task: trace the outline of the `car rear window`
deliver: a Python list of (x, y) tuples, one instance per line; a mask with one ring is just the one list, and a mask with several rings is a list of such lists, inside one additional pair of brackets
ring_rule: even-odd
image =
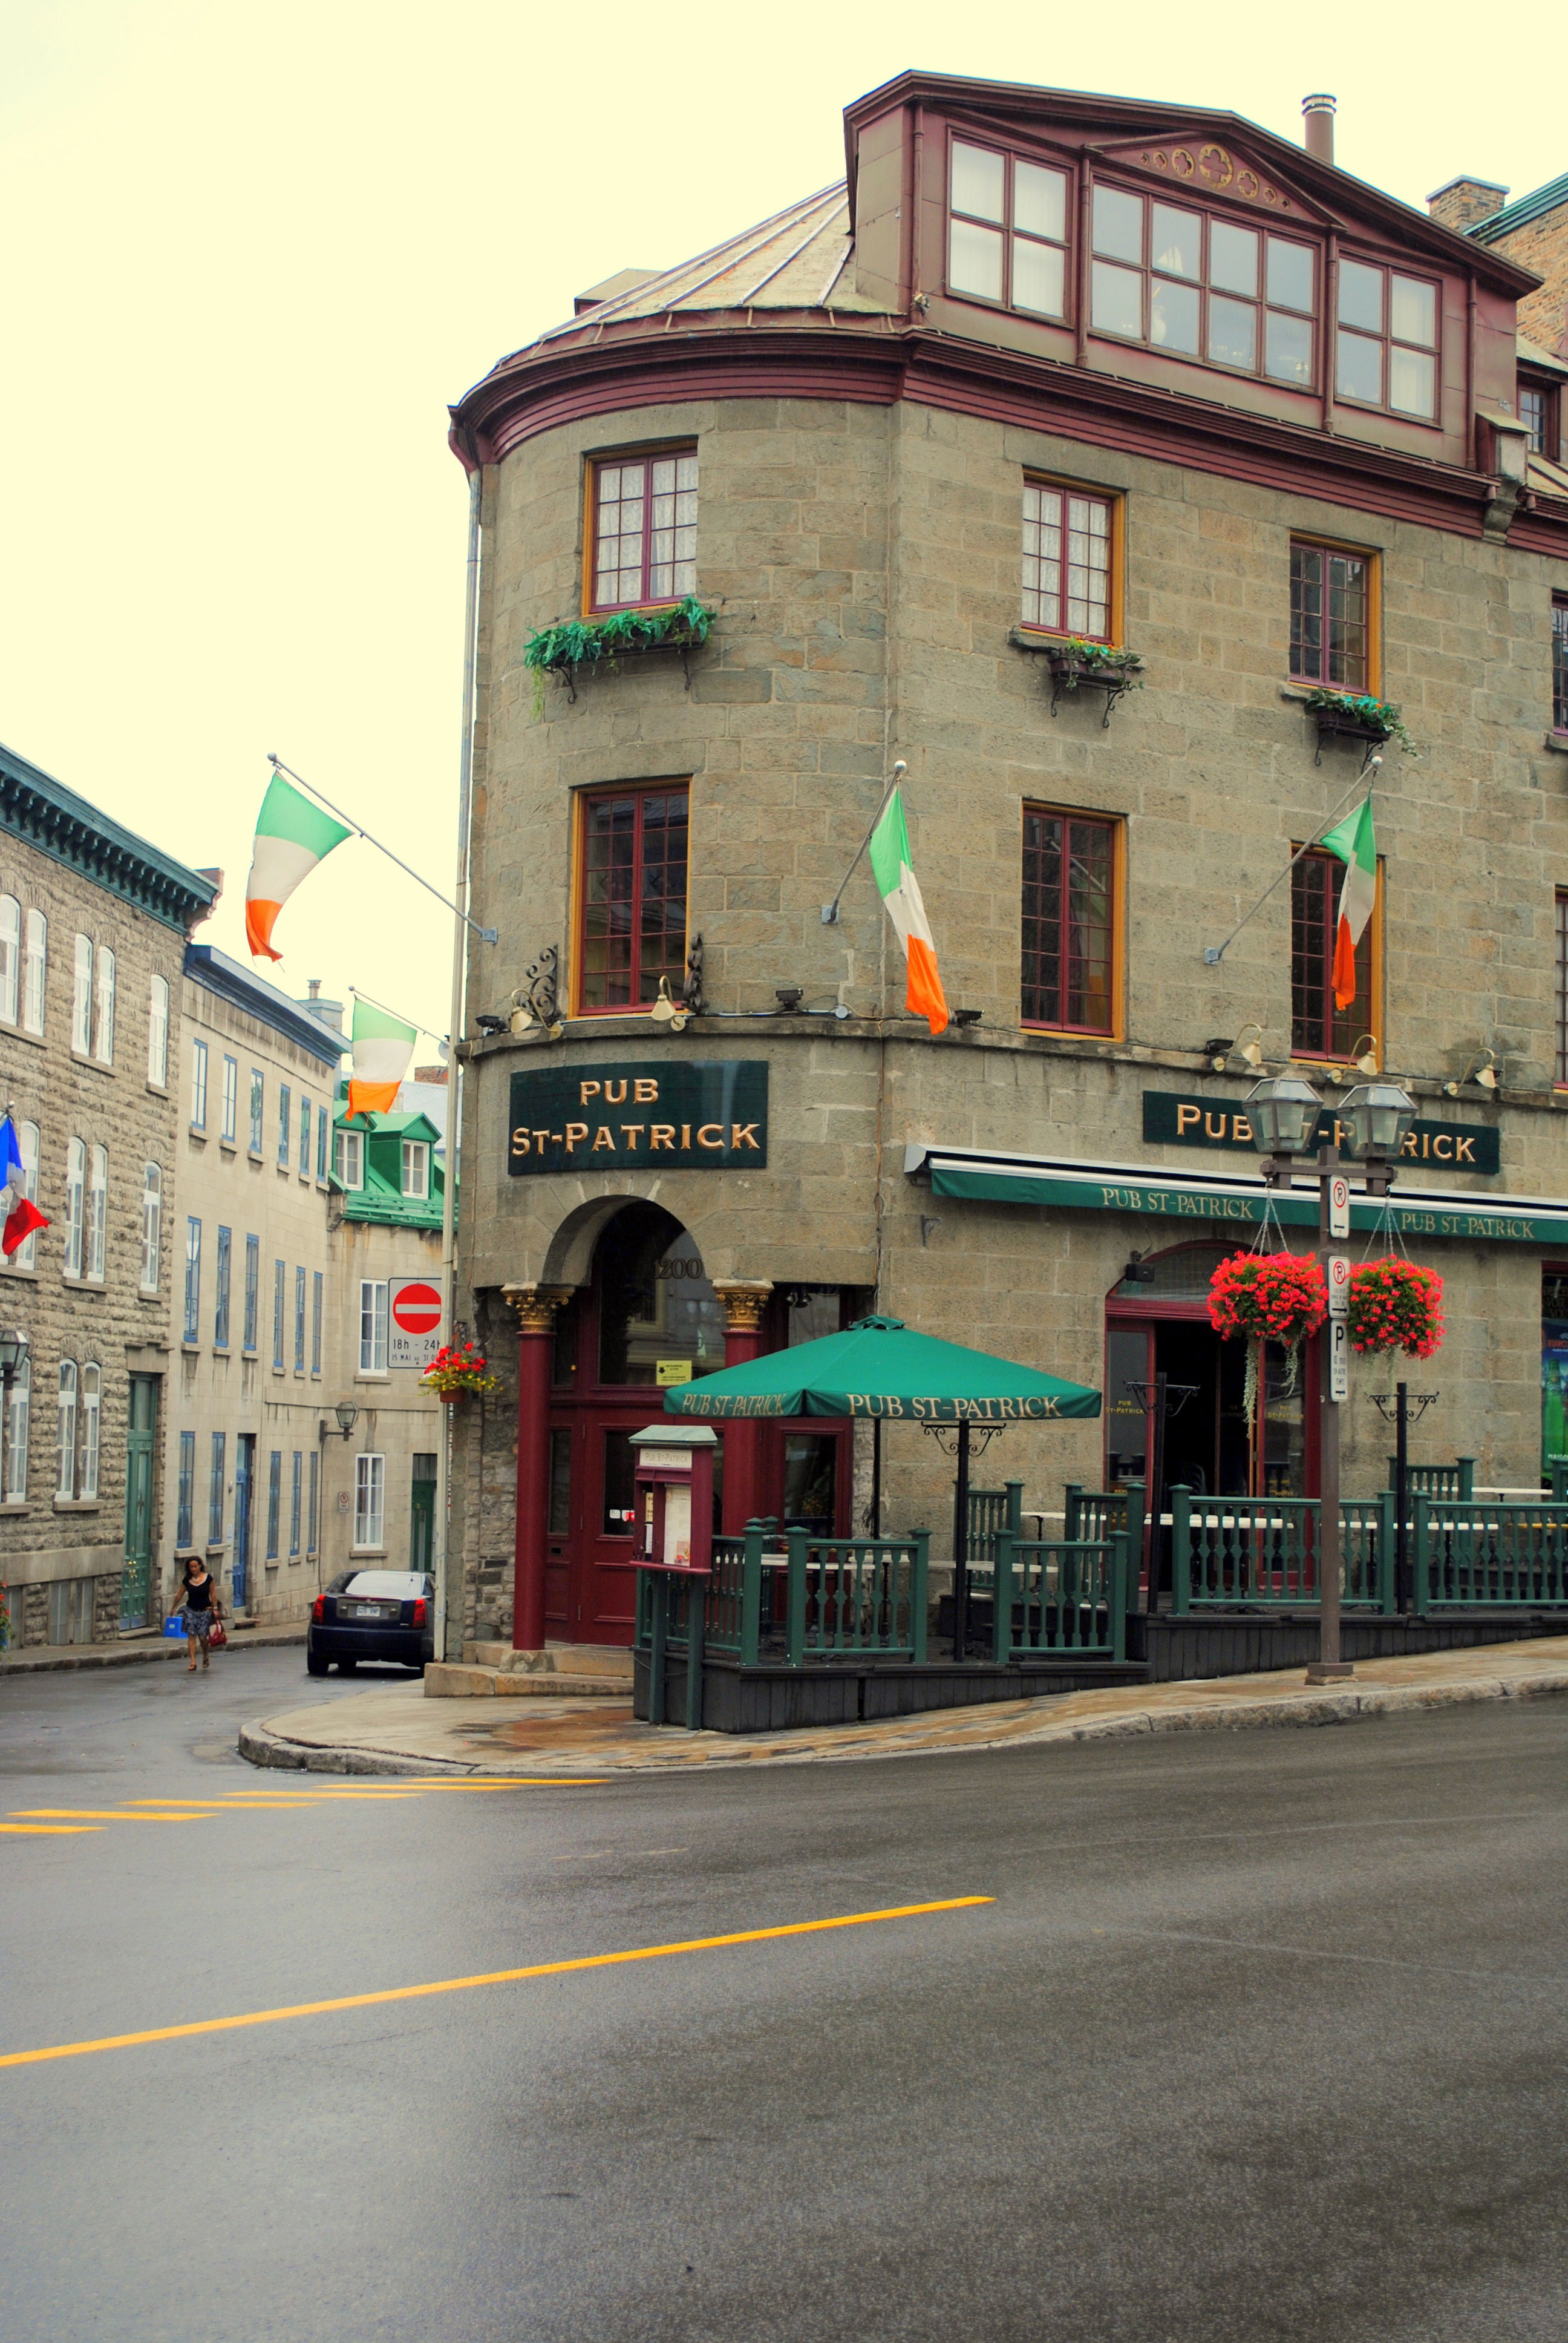
[(427, 1591), (427, 1580), (424, 1574), (367, 1570), (355, 1573), (346, 1582), (341, 1591), (354, 1596), (407, 1601), (424, 1595)]

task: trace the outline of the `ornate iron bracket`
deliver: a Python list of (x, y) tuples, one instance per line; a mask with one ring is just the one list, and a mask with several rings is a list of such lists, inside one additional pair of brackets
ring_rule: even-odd
[(548, 945), (525, 970), (523, 986), (512, 993), (511, 1031), (521, 1034), (539, 1026), (553, 1039), (559, 1039), (564, 1031), (558, 1007), (558, 949)]

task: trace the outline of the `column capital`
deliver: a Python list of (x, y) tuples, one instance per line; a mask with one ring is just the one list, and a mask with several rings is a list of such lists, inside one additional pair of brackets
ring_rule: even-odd
[(531, 1282), (504, 1286), (504, 1299), (518, 1317), (520, 1332), (524, 1334), (548, 1335), (553, 1333), (556, 1311), (570, 1298), (576, 1288)]
[(772, 1282), (768, 1280), (737, 1280), (715, 1279), (710, 1282), (716, 1295), (725, 1310), (727, 1331), (730, 1332), (758, 1332), (765, 1304), (774, 1290)]

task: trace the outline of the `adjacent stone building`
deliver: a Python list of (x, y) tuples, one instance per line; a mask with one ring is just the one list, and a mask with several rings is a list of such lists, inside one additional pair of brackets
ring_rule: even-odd
[(196, 872), (117, 824), (25, 759), (0, 747), (0, 1071), (25, 1161), (27, 1191), (50, 1222), (0, 1266), (0, 1319), (27, 1337), (27, 1353), (8, 1391), (0, 1490), (0, 1570), (12, 1642), (85, 1643), (146, 1624), (156, 1614), (171, 1377), (171, 1297), (176, 1274), (168, 1210), (178, 1151), (182, 970), (188, 931), (211, 910), (220, 874)]
[[(845, 182), (662, 274), (630, 269), (494, 369), (454, 410), (453, 446), (484, 478), (473, 910), (501, 939), (472, 961), (460, 1286), (508, 1391), (465, 1420), (456, 1498), (472, 1635), (613, 1643), (631, 1634), (630, 1434), (658, 1413), (661, 1385), (879, 1310), (1105, 1389), (1103, 1422), (1009, 1430), (985, 1470), (1060, 1512), (1063, 1481), (1109, 1486), (1149, 1470), (1148, 1393), (1161, 1370), (1187, 1397), (1171, 1423), (1165, 1479), (1215, 1493), (1314, 1492), (1318, 1382), (1273, 1353), (1251, 1415), (1239, 1353), (1208, 1326), (1208, 1276), (1262, 1212), (1242, 1102), (1257, 1065), (1297, 1067), (1331, 1102), (1369, 1066), (1398, 1076), (1420, 1110), (1390, 1229), (1357, 1197), (1363, 1241), (1402, 1242), (1446, 1278), (1448, 1326), (1421, 1453), (1473, 1457), (1483, 1483), (1535, 1484), (1557, 1325), (1568, 1338), (1568, 476), (1524, 392), (1558, 383), (1561, 333), (1481, 193), (1447, 225), (1352, 178), (1314, 153), (1221, 113), (909, 73), (847, 109)], [(863, 1509), (865, 1428), (819, 1422), (725, 1430), (723, 1506), (846, 1530)], [(939, 1037), (904, 1011), (902, 962), (864, 862), (842, 886), (897, 764), (953, 1021)], [(1339, 864), (1313, 843), (1372, 788), (1380, 890), (1345, 1010), (1332, 985)], [(538, 629), (675, 608), (689, 595), (712, 618), (609, 663), (529, 667)], [(945, 1523), (950, 1469), (911, 1428), (886, 1438), (889, 1517)], [(1359, 1367), (1344, 1427), (1346, 1490), (1383, 1485), (1382, 1365)]]

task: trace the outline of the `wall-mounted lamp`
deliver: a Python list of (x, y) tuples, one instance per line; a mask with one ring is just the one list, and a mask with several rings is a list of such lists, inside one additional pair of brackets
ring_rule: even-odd
[(785, 986), (775, 989), (775, 998), (779, 1005), (779, 1013), (787, 1014), (795, 1012), (799, 1008), (803, 996), (803, 988), (797, 986)]
[(487, 1014), (482, 1014), (476, 1017), (476, 1021), (482, 1034), (491, 1037), (507, 1031), (508, 1021), (506, 1017)]
[[(1376, 1075), (1380, 1071), (1377, 1037), (1366, 1032), (1357, 1040), (1351, 1051), (1352, 1066), (1355, 1071), (1367, 1076)], [(1330, 1070), (1329, 1079), (1337, 1085), (1348, 1079), (1351, 1069), (1337, 1067)]]
[(668, 976), (660, 976), (658, 995), (651, 1008), (651, 1015), (654, 1020), (668, 1024), (672, 1031), (679, 1032), (685, 1030), (690, 1013), (683, 1002), (678, 1004), (672, 997)]
[(1263, 1063), (1261, 1042), (1263, 1028), (1254, 1021), (1243, 1025), (1234, 1040), (1219, 1037), (1209, 1040), (1203, 1044), (1203, 1053), (1208, 1059), (1211, 1070), (1217, 1072), (1224, 1072), (1232, 1055), (1238, 1055), (1247, 1066), (1255, 1071), (1261, 1071)]
[[(337, 1404), (334, 1411), (337, 1428), (346, 1441), (349, 1438), (356, 1424), (359, 1410), (353, 1403), (343, 1402)], [(320, 1424), (319, 1437), (325, 1440), (328, 1428), (325, 1420)]]
[(1141, 1252), (1133, 1252), (1124, 1267), (1122, 1273), (1122, 1282), (1133, 1284), (1152, 1283), (1156, 1273), (1153, 1265), (1145, 1260)]
[(1496, 1070), (1495, 1053), (1489, 1048), (1473, 1054), (1459, 1079), (1446, 1081), (1442, 1086), (1444, 1095), (1457, 1098), (1464, 1082), (1472, 1079), (1484, 1091), (1493, 1093), (1498, 1090), (1500, 1078)]

